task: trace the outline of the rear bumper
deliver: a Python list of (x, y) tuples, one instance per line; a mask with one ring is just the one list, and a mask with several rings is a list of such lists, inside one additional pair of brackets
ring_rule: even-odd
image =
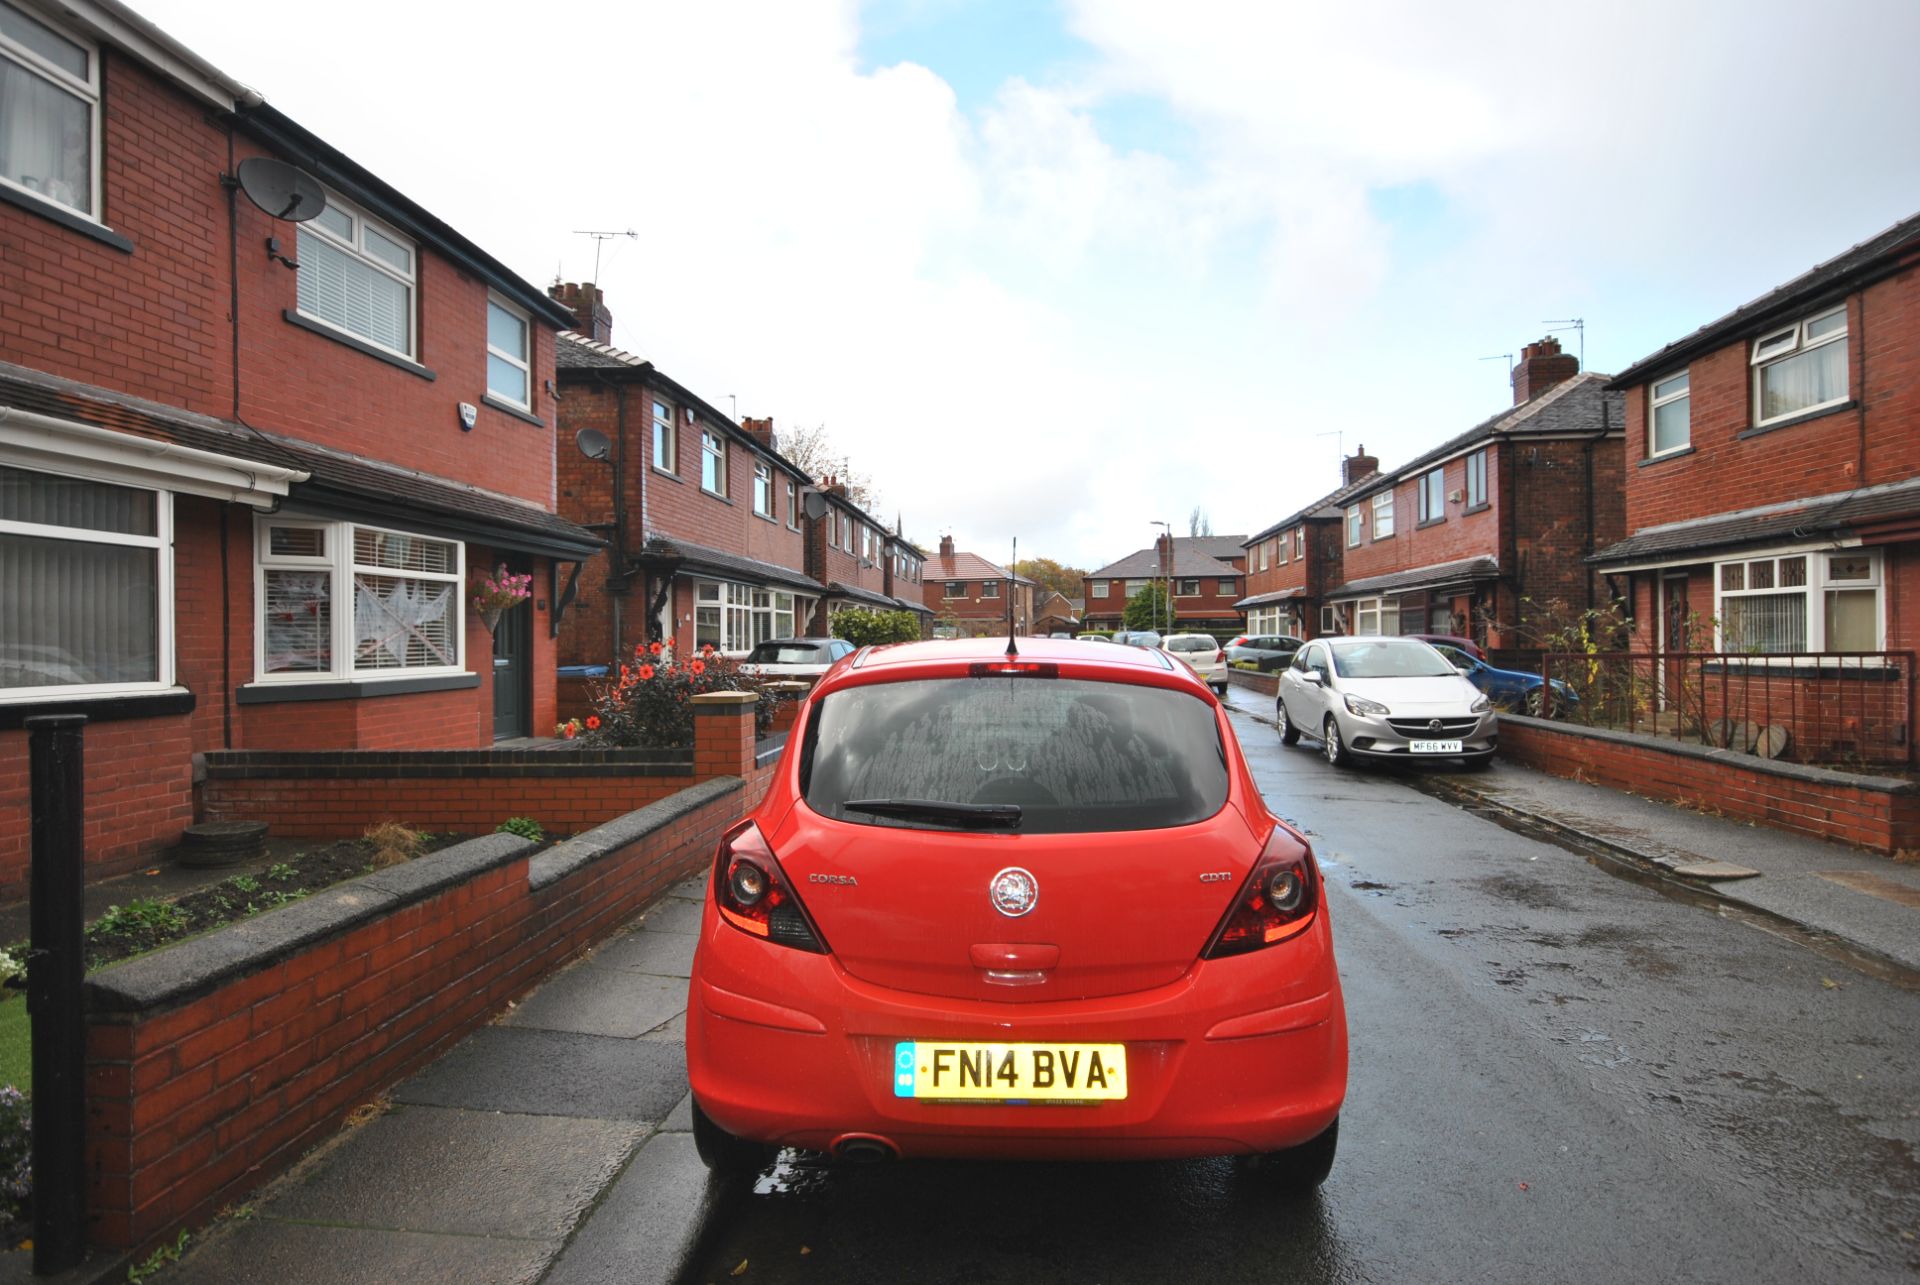
[[(823, 1151), (847, 1133), (884, 1137), (902, 1156), (1114, 1159), (1269, 1152), (1309, 1141), (1336, 1119), (1346, 1092), (1347, 1026), (1325, 915), (1301, 938), (1248, 956), (1199, 963), (1174, 984), (1135, 994), (1085, 1000), (1003, 1004), (947, 999), (875, 986), (848, 975), (833, 959), (770, 946), (722, 924), (709, 902), (686, 1015), (688, 1070), (694, 1096), (708, 1116), (732, 1134)], [(1095, 1105), (950, 1104), (893, 1096), (893, 1049), (898, 1040), (965, 1040), (1124, 1043), (1128, 1058), (1129, 1098)]]

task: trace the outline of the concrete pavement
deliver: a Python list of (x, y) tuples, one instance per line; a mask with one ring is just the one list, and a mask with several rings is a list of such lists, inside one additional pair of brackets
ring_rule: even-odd
[[(181, 1262), (152, 1279), (221, 1282), (542, 1282), (550, 1285), (671, 1280), (692, 1250), (721, 1189), (709, 1184), (692, 1144), (682, 1045), (687, 982), (704, 880), (676, 887), (621, 933), (529, 995), (496, 1023), (477, 1031), (254, 1200), (198, 1238)], [(1497, 763), (1484, 773), (1406, 770), (1405, 783), (1616, 859), (1746, 911), (1795, 926), (1819, 941), (1920, 974), (1920, 867)], [(1228, 694), (1242, 738), (1271, 734), (1271, 701), (1236, 688)], [(1738, 880), (1687, 880), (1673, 871), (1703, 861), (1734, 862), (1758, 873)]]

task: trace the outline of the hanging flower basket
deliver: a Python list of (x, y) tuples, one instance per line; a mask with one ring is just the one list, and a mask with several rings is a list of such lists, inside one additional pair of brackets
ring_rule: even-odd
[(502, 562), (492, 572), (476, 571), (469, 581), (472, 606), (490, 633), (497, 630), (498, 623), (505, 613), (531, 597), (532, 575), (510, 573)]

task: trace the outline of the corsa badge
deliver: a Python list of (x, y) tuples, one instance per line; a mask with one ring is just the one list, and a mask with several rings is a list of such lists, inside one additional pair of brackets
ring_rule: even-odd
[(995, 909), (1009, 917), (1020, 917), (1032, 910), (1037, 901), (1038, 890), (1035, 878), (1029, 871), (1018, 867), (1008, 867), (994, 875), (989, 884), (990, 899)]

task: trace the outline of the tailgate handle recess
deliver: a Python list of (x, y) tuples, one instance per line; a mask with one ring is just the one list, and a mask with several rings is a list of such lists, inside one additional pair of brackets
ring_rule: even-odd
[(974, 966), (984, 971), (987, 983), (1008, 986), (1029, 986), (1043, 984), (1047, 979), (1047, 972), (1057, 965), (1060, 951), (1056, 945), (1035, 943), (978, 943), (970, 946), (970, 957)]

